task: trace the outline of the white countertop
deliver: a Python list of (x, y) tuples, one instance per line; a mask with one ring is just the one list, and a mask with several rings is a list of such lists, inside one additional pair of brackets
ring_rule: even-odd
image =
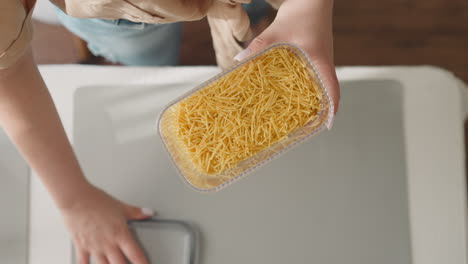
[[(432, 67), (347, 67), (338, 69), (339, 81), (392, 80), (401, 83), (403, 90), (403, 122), (405, 141), (406, 166), (408, 193), (409, 222), (411, 242), (411, 256), (413, 264), (450, 263), (466, 263), (466, 228), (465, 173), (463, 141), (463, 123), (464, 117), (460, 81), (456, 79), (448, 72)], [(41, 66), (41, 71), (54, 99), (70, 140), (74, 140), (74, 95), (77, 89), (90, 86), (155, 85), (169, 85), (174, 82), (200, 83), (217, 73), (219, 69), (212, 67), (145, 68), (107, 67), (93, 66)], [(70, 243), (59, 216), (46, 192), (34, 176), (31, 182), (30, 237), (29, 264), (56, 263), (70, 263)]]

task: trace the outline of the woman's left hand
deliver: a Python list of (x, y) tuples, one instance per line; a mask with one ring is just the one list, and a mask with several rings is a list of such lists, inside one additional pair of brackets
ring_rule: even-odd
[(317, 69), (326, 87), (329, 91), (334, 104), (334, 108), (335, 114), (338, 109), (340, 94), (339, 85), (335, 70), (333, 54), (333, 43), (332, 20), (333, 0), (285, 0), (279, 9), (276, 17), (272, 24), (263, 32), (251, 42), (247, 49), (238, 54), (235, 59), (239, 61), (254, 53), (257, 53), (273, 43), (283, 42), (287, 42), (295, 44), (302, 48), (313, 62)]

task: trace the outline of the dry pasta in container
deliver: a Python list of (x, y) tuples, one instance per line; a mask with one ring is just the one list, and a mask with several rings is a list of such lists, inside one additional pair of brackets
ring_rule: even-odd
[(304, 52), (295, 45), (283, 43), (271, 46), (232, 68), (214, 77), (166, 106), (161, 113), (158, 122), (158, 129), (167, 150), (183, 179), (192, 187), (199, 191), (213, 191), (218, 190), (239, 179), (324, 129), (333, 117), (333, 103), (315, 68)]

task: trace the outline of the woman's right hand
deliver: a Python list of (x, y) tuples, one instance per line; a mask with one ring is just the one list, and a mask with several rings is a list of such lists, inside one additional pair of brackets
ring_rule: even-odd
[(68, 208), (61, 208), (60, 210), (66, 225), (72, 237), (76, 252), (77, 264), (88, 264), (91, 256), (95, 264), (126, 264), (125, 257), (133, 264), (147, 264), (148, 262), (143, 252), (137, 244), (128, 228), (127, 220), (141, 220), (149, 218), (154, 214), (151, 210), (134, 207), (117, 200), (98, 188), (90, 186), (90, 188), (82, 193), (82, 197)]

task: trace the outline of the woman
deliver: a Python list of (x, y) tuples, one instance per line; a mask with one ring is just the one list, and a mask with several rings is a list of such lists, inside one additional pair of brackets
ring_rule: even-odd
[[(77, 263), (86, 264), (91, 256), (98, 264), (106, 263), (115, 264), (125, 263), (125, 256), (133, 263), (148, 263), (144, 255), (133, 239), (126, 225), (127, 220), (144, 219), (152, 216), (153, 211), (129, 205), (112, 197), (88, 182), (82, 172), (65, 134), (50, 96), (33, 59), (29, 43), (32, 35), (31, 16), (34, 0), (1, 0), (0, 8), (0, 124), (47, 188), (62, 215), (66, 225), (71, 234), (77, 254)], [(233, 58), (241, 60), (275, 42), (292, 42), (303, 48), (314, 62), (332, 96), (336, 111), (339, 100), (339, 88), (333, 64), (332, 19), (333, 0), (300, 0), (268, 1), (275, 7), (279, 8), (277, 16), (272, 24), (243, 50), (237, 43), (250, 40), (250, 30), (247, 16), (241, 6), (250, 0), (52, 0), (60, 8), (59, 17), (67, 27), (86, 40), (93, 52), (124, 64), (133, 65), (173, 65), (177, 61), (178, 26), (175, 22), (200, 19), (207, 16), (211, 27), (218, 64), (225, 68), (235, 63)], [(100, 17), (101, 27), (90, 27), (86, 23)], [(127, 29), (135, 29), (135, 24), (142, 29), (128, 33)], [(122, 30), (122, 23), (132, 26)]]

